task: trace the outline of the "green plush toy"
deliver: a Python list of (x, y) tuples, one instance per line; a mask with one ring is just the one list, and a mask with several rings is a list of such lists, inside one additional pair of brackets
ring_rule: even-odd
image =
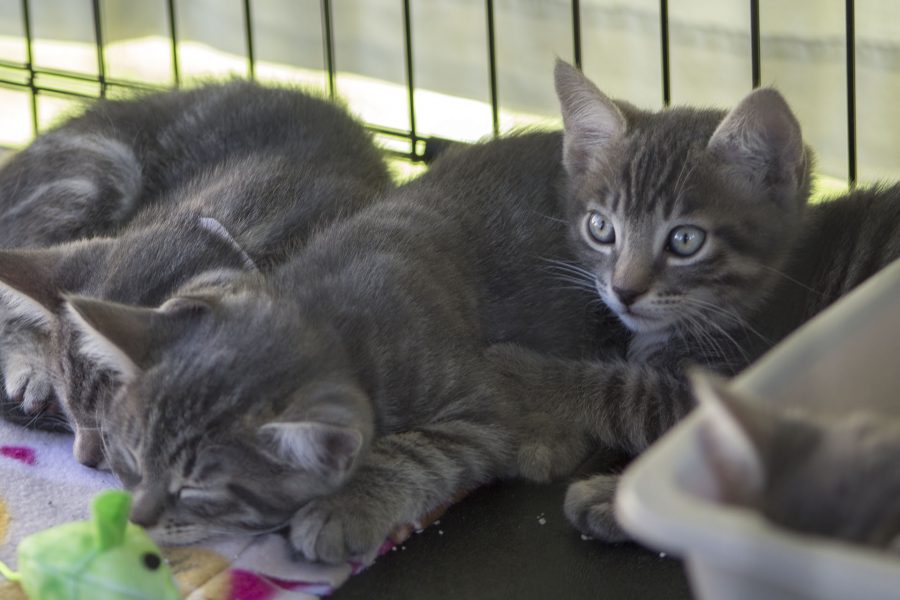
[(92, 502), (92, 520), (65, 524), (29, 536), (20, 543), (18, 550), (18, 574), (0, 562), (0, 574), (19, 583), (30, 600), (176, 600), (180, 598), (167, 564), (163, 561), (159, 549), (144, 530), (128, 521), (132, 497), (123, 491), (107, 491), (98, 495)]

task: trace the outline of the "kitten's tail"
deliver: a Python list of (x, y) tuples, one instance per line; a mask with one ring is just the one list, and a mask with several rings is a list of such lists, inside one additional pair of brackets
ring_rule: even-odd
[(8, 580), (14, 582), (19, 582), (21, 579), (21, 575), (13, 571), (6, 565), (0, 560), (0, 575), (1, 575)]

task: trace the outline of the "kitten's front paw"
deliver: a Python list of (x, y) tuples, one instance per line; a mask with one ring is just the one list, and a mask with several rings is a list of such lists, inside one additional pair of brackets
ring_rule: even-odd
[(587, 457), (591, 448), (590, 440), (570, 424), (560, 423), (548, 414), (535, 413), (525, 418), (519, 450), (517, 454), (517, 475), (532, 481), (544, 483), (570, 475)]
[(334, 496), (320, 498), (309, 502), (296, 513), (291, 522), (290, 539), (292, 546), (308, 560), (337, 564), (352, 559), (367, 562), (373, 558), (388, 536), (394, 524), (383, 522), (375, 510), (371, 510), (372, 497), (356, 499), (340, 493)]
[(565, 513), (570, 522), (582, 532), (598, 540), (610, 543), (629, 541), (630, 537), (619, 525), (615, 518), (614, 509), (614, 501), (619, 475), (598, 475), (588, 479), (574, 483), (567, 490), (564, 506)]
[(4, 377), (6, 393), (11, 402), (19, 406), (24, 413), (31, 415), (41, 413), (58, 414), (60, 410), (53, 389), (51, 376), (44, 369), (24, 364), (17, 364), (13, 363), (4, 373)]

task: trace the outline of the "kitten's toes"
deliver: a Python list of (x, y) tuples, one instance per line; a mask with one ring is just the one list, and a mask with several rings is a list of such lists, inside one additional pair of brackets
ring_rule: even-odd
[(24, 393), (22, 405), (25, 410), (32, 413), (43, 412), (51, 414), (56, 414), (60, 412), (49, 376), (36, 373), (28, 382), (27, 388)]
[(526, 444), (521, 447), (518, 453), (517, 459), (518, 475), (526, 479), (539, 483), (545, 483), (551, 481), (555, 476), (553, 466), (553, 451), (544, 444), (536, 443), (532, 444)]
[(25, 368), (12, 371), (6, 374), (6, 392), (11, 401), (20, 406), (23, 412), (33, 415), (45, 411), (58, 411), (50, 378), (47, 374), (31, 368)]
[(373, 558), (389, 533), (389, 526), (381, 531), (373, 515), (365, 510), (354, 510), (349, 507), (342, 507), (339, 499), (333, 497), (314, 500), (308, 503), (297, 512), (291, 522), (290, 541), (295, 550), (308, 560), (337, 564), (353, 559), (367, 562)]
[(581, 531), (595, 539), (610, 543), (627, 541), (631, 539), (628, 535), (619, 525), (615, 518), (614, 507), (614, 502), (618, 476), (599, 475), (570, 485), (565, 498), (564, 509), (566, 516), (573, 525)]
[(569, 475), (577, 469), (587, 453), (586, 445), (579, 442), (570, 436), (570, 441), (557, 440), (553, 445), (546, 442), (539, 442), (525, 443), (520, 447), (517, 457), (518, 476), (539, 483), (544, 483), (562, 478)]

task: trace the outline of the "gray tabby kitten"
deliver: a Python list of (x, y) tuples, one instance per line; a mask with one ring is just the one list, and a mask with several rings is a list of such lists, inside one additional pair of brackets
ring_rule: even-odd
[[(145, 128), (157, 120), (160, 128), (163, 114), (173, 119), (183, 112), (196, 92), (160, 96), (140, 102), (97, 102), (85, 113), (38, 137), (30, 146), (13, 156), (0, 170), (0, 248), (36, 248), (114, 232), (122, 224), (127, 222), (139, 208), (158, 199), (160, 190), (177, 182), (184, 174), (175, 167), (182, 162), (176, 153), (173, 163), (152, 165), (159, 144), (145, 134)], [(29, 321), (7, 312), (2, 318), (2, 347), (0, 351), (0, 365), (7, 397), (2, 404), (5, 416), (26, 423), (36, 418), (28, 413), (55, 412), (51, 378), (39, 359), (46, 353), (47, 336)]]
[[(114, 237), (99, 237), (39, 250), (0, 251), (0, 278), (6, 310), (43, 341), (26, 367), (46, 372), (75, 433), (74, 455), (82, 463), (95, 467), (103, 458), (95, 411), (116, 392), (116, 375), (80, 354), (76, 331), (64, 309), (64, 294), (76, 293), (136, 305), (157, 306), (188, 279), (205, 272), (207, 279), (229, 278), (231, 270), (266, 269), (282, 261), (312, 233), (333, 219), (353, 213), (390, 188), (390, 179), (381, 155), (363, 128), (336, 105), (293, 90), (263, 87), (246, 81), (205, 87), (195, 92), (171, 92), (125, 102), (106, 102), (93, 111), (103, 113), (110, 130), (122, 136), (131, 124), (142, 133), (132, 141), (143, 152), (135, 160), (135, 187), (158, 197)], [(88, 172), (103, 170), (91, 154), (69, 158)], [(25, 413), (37, 409), (19, 394)], [(29, 160), (39, 161), (43, 153), (32, 151)], [(17, 339), (7, 334), (2, 343), (12, 345)], [(102, 138), (103, 129), (90, 134)]]
[(720, 378), (707, 375), (693, 377), (697, 397), (703, 406), (705, 418), (701, 439), (707, 459), (715, 472), (720, 500), (756, 508), (773, 523), (802, 532), (829, 536), (857, 543), (900, 552), (900, 505), (897, 500), (900, 489), (900, 472), (895, 464), (900, 451), (900, 421), (866, 412), (827, 416), (767, 407), (728, 388)]
[[(753, 91), (730, 112), (677, 108), (650, 114), (609, 100), (574, 68), (559, 62), (555, 73), (565, 124), (565, 165), (569, 177), (570, 237), (578, 253), (585, 286), (593, 289), (631, 332), (626, 358), (600, 361), (562, 361), (508, 346), (490, 350), (494, 361), (551, 422), (568, 422), (604, 445), (637, 454), (691, 410), (695, 403), (685, 375), (686, 366), (696, 363), (723, 374), (734, 374), (795, 328), (900, 255), (900, 189), (857, 191), (844, 199), (804, 209), (809, 189), (810, 152), (804, 148), (798, 123), (780, 95), (770, 88)], [(611, 516), (616, 477), (598, 477), (572, 485), (566, 500), (566, 514), (580, 529), (598, 538), (613, 540), (623, 537)], [(553, 476), (570, 472), (585, 458), (580, 443), (568, 447), (557, 439), (533, 440), (534, 450), (520, 452), (520, 457), (552, 454)], [(535, 478), (552, 463), (546, 459), (520, 467)]]
[(70, 296), (67, 308), (83, 335), (82, 350), (115, 371), (125, 384), (103, 417), (103, 434), (113, 470), (134, 493), (132, 519), (166, 542), (188, 542), (218, 533), (254, 534), (290, 526), (290, 542), (307, 559), (338, 562), (352, 556), (371, 556), (395, 526), (415, 521), (463, 489), (470, 489), (515, 470), (513, 457), (519, 434), (516, 401), (482, 357), (486, 344), (511, 340), (563, 356), (583, 356), (593, 345), (604, 314), (591, 310), (585, 290), (561, 291), (552, 272), (531, 267), (538, 258), (572, 261), (561, 231), (559, 197), (561, 139), (558, 134), (529, 134), (445, 154), (427, 173), (377, 204), (318, 233), (301, 253), (267, 276), (251, 273), (213, 281), (202, 275), (157, 310)]

